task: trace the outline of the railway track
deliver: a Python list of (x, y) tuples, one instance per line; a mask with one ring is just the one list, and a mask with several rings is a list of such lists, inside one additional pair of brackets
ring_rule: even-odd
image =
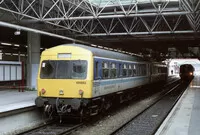
[[(61, 123), (61, 124), (58, 122), (52, 122), (47, 124), (46, 124), (34, 129), (27, 131), (23, 133), (20, 133), (20, 135), (54, 135), (69, 134), (78, 129), (84, 125), (83, 123), (77, 124), (73, 124), (69, 123), (71, 124)], [(175, 80), (168, 83), (168, 84), (164, 86), (165, 88), (166, 89), (170, 86), (173, 85), (175, 85), (177, 82), (177, 80)], [(95, 118), (96, 120), (93, 119), (90, 123), (92, 123), (92, 121), (95, 123), (95, 121), (98, 121), (102, 118), (97, 117)], [(167, 91), (168, 90), (163, 90), (163, 91)]]
[(123, 134), (130, 135), (150, 135), (155, 134), (155, 133), (157, 129), (171, 110), (183, 93), (187, 86), (187, 84), (183, 84), (179, 83), (180, 84), (177, 84), (167, 92), (164, 94), (156, 101), (150, 106), (145, 109), (137, 115), (109, 134), (114, 135), (125, 135)]
[(60, 125), (60, 123), (56, 121), (54, 122), (50, 122), (52, 123), (45, 124), (37, 128), (33, 129), (30, 130), (19, 134), (20, 135), (58, 135), (69, 134), (75, 130), (79, 128), (83, 125), (83, 123), (73, 124), (61, 123)]

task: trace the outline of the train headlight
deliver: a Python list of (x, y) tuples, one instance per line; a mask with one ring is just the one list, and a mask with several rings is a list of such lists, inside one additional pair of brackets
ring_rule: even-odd
[(63, 90), (59, 90), (59, 95), (64, 95), (64, 91)]
[(43, 94), (43, 96), (46, 92), (47, 91), (43, 88), (42, 87), (41, 94)]
[(190, 71), (189, 75), (193, 75), (192, 71), (191, 73)]
[(80, 89), (79, 91), (79, 95), (81, 95), (82, 96), (84, 92), (84, 91)]

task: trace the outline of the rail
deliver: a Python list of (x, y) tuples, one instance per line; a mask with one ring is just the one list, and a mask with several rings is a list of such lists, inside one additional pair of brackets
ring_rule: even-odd
[[(169, 90), (165, 90), (163, 93), (163, 95), (158, 98), (155, 102), (139, 113), (131, 119), (112, 132), (111, 135), (122, 134), (127, 134), (124, 132), (128, 132), (130, 128), (131, 126), (132, 131), (132, 132), (136, 132), (135, 134), (137, 134), (137, 132), (142, 132), (137, 129), (138, 131), (134, 131), (135, 128), (136, 127), (140, 125), (141, 128), (143, 126), (141, 121), (145, 121), (145, 124), (147, 124), (145, 128), (148, 131), (143, 131), (143, 132), (147, 132), (143, 134), (154, 134), (157, 130), (161, 124), (164, 119), (176, 103), (181, 96), (184, 90), (185, 86), (184, 84), (178, 83)], [(179, 93), (176, 94), (179, 95), (175, 98), (174, 99), (172, 104), (170, 100), (170, 105), (168, 110), (166, 110), (166, 114), (164, 116), (160, 115), (161, 116), (156, 115), (152, 115), (158, 113), (151, 113), (154, 112), (149, 110), (152, 109), (154, 106), (154, 110), (158, 110), (159, 110), (158, 108), (156, 109), (155, 108), (156, 105), (163, 103), (163, 99), (165, 104), (167, 101), (165, 98), (168, 97), (168, 100), (171, 95), (173, 96), (175, 95), (171, 93), (174, 93), (178, 91)], [(156, 122), (150, 119), (152, 119), (152, 117), (160, 117), (162, 116), (163, 117), (158, 120), (158, 118), (156, 118)], [(147, 119), (149, 118), (150, 123), (146, 122), (149, 120), (141, 120), (141, 118), (145, 118)], [(133, 124), (131, 123), (137, 123), (138, 124)], [(135, 127), (134, 127), (133, 125), (135, 125)], [(152, 126), (153, 124), (154, 126), (154, 127)], [(163, 106), (162, 104), (161, 106)], [(152, 123), (154, 122), (154, 124)], [(178, 90), (179, 89), (181, 90)], [(165, 107), (166, 109), (166, 106)], [(155, 126), (156, 125), (158, 126)]]

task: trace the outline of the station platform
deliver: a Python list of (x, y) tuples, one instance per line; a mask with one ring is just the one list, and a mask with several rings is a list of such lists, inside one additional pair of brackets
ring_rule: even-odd
[(170, 113), (161, 125), (159, 129), (157, 131), (155, 135), (199, 135), (200, 133), (200, 76), (196, 76), (192, 81), (186, 90), (183, 94)]
[(17, 92), (19, 91), (15, 89), (11, 90), (13, 89), (9, 90), (1, 90), (0, 93), (0, 113), (7, 112), (13, 110), (19, 109), (31, 106), (34, 106), (35, 104), (35, 99), (37, 95), (37, 91), (31, 91)]

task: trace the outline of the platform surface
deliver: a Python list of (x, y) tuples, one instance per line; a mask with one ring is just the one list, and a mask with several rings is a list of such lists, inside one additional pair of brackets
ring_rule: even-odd
[(18, 90), (1, 90), (0, 93), (0, 113), (9, 111), (13, 110), (27, 107), (35, 105), (35, 102), (34, 101), (37, 95), (37, 91), (30, 91), (18, 92)]
[(196, 76), (192, 81), (185, 92), (184, 93), (179, 100), (170, 113), (162, 124), (158, 130), (155, 135), (200, 135), (200, 76)]

